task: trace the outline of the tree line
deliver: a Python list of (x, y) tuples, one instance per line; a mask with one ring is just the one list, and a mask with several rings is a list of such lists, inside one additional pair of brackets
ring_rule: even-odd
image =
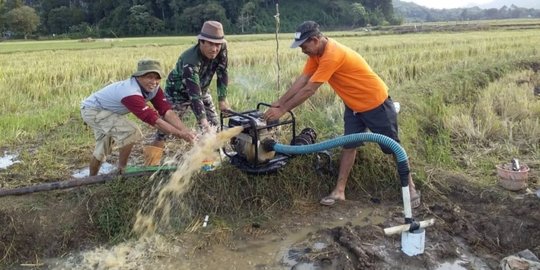
[(513, 5), (496, 9), (467, 8), (438, 10), (426, 8), (412, 3), (394, 0), (288, 0), (279, 2), (278, 0), (113, 0), (0, 0), (0, 33), (3, 38), (52, 37), (84, 38), (174, 35), (185, 35), (197, 33), (205, 20), (218, 20), (224, 25), (226, 34), (255, 33), (269, 33), (278, 30), (285, 32), (293, 32), (297, 24), (305, 20), (314, 20), (321, 24), (325, 30), (341, 30), (368, 26), (397, 25), (405, 21), (444, 21), (540, 17), (540, 10), (521, 8)]
[(328, 29), (341, 29), (373, 25), (398, 24), (402, 21), (395, 16), (391, 0), (297, 0), (293, 1), (263, 0), (151, 0), (147, 1), (137, 0), (0, 0), (0, 32), (6, 37), (50, 36), (83, 37), (113, 37), (197, 34), (205, 20), (218, 20), (223, 24), (227, 34), (251, 33), (267, 33), (276, 31), (277, 27), (282, 31), (293, 32), (296, 25), (305, 20), (315, 20)]

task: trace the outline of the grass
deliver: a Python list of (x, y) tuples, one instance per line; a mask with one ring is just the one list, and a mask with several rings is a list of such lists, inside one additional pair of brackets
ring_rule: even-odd
[(145, 179), (129, 180), (122, 180), (109, 182), (105, 187), (101, 189), (101, 199), (95, 201), (95, 210), (92, 214), (99, 231), (105, 239), (109, 239), (110, 244), (120, 243), (131, 236), (131, 225), (133, 224), (136, 211), (139, 206), (139, 201), (125, 198), (139, 198), (142, 191), (149, 186)]
[[(401, 103), (400, 136), (419, 186), (430, 186), (432, 171), (443, 171), (468, 175), (474, 181), (484, 185), (495, 184), (494, 165), (517, 157), (534, 170), (540, 167), (540, 102), (531, 89), (540, 86), (540, 58), (538, 29), (515, 29), (397, 35), (356, 32), (326, 33), (361, 53), (371, 66), (388, 84), (392, 98)], [(81, 100), (106, 84), (129, 77), (140, 58), (151, 57), (160, 60), (167, 71), (173, 67), (180, 52), (193, 44), (194, 37), (159, 37), (87, 42), (74, 41), (0, 42), (0, 106), (0, 149), (18, 153), (22, 162), (0, 172), (0, 185), (7, 188), (68, 178), (73, 170), (85, 167), (93, 145), (93, 135), (81, 123), (78, 107)], [(228, 232), (226, 224), (237, 218), (270, 219), (273, 211), (287, 209), (299, 201), (315, 201), (334, 187), (336, 175), (318, 175), (311, 166), (312, 156), (295, 158), (281, 174), (255, 177), (239, 173), (235, 168), (225, 167), (199, 180), (187, 197), (194, 209), (188, 216), (217, 215), (224, 232)], [(230, 104), (237, 111), (253, 109), (258, 102), (271, 102), (279, 96), (301, 71), (305, 58), (298, 50), (289, 50), (290, 35), (280, 35), (279, 70), (276, 65), (276, 43), (272, 34), (262, 35), (228, 36), (230, 52)], [(369, 145), (361, 150), (347, 190), (349, 198), (364, 198), (368, 196), (391, 198), (399, 191), (393, 160), (381, 153), (376, 145)], [(320, 141), (342, 135), (342, 103), (328, 86), (323, 86), (317, 94), (295, 110), (299, 130), (305, 127), (315, 128)], [(123, 184), (109, 187), (119, 196), (107, 198), (97, 214), (103, 233), (115, 241), (127, 236), (130, 219), (124, 210), (135, 207), (129, 200), (137, 200), (139, 192), (122, 191)], [(180, 220), (178, 226), (195, 228), (199, 225)], [(333, 149), (335, 167), (339, 149)], [(141, 157), (133, 156), (131, 163)]]

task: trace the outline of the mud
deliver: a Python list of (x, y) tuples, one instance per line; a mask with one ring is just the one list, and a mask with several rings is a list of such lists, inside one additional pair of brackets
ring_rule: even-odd
[(410, 257), (400, 251), (401, 245), (399, 236), (385, 236), (382, 229), (403, 223), (400, 207), (382, 206), (389, 215), (383, 223), (360, 226), (349, 223), (344, 226), (323, 229), (313, 233), (306, 239), (293, 245), (289, 251), (289, 255), (296, 263), (290, 268), (311, 266), (307, 269), (444, 269), (445, 265), (451, 269), (499, 269), (500, 261), (505, 257), (526, 249), (531, 250), (537, 257), (540, 253), (540, 199), (534, 194), (509, 194), (496, 187), (486, 190), (477, 189), (463, 185), (464, 179), (448, 177), (444, 186), (436, 186), (435, 189), (445, 192), (446, 196), (431, 194), (430, 198), (415, 213), (416, 221), (435, 217), (436, 221), (434, 226), (426, 228), (425, 252), (421, 255)]
[(81, 250), (95, 246), (95, 244), (105, 240), (104, 236), (99, 235), (90, 214), (92, 206), (87, 198), (82, 198), (78, 192), (61, 191), (53, 194), (40, 194), (17, 197), (8, 197), (0, 198), (0, 242), (0, 270), (2, 265), (7, 269), (12, 269), (15, 262), (22, 263), (39, 263), (43, 258), (59, 256), (70, 251)]
[[(218, 269), (228, 265), (236, 269), (499, 269), (500, 261), (505, 257), (526, 249), (540, 257), (540, 199), (533, 193), (504, 191), (501, 187), (479, 188), (465, 184), (468, 180), (454, 175), (440, 175), (439, 180), (423, 190), (423, 202), (420, 208), (413, 211), (416, 220), (435, 218), (435, 225), (427, 228), (424, 254), (410, 257), (401, 252), (400, 235), (384, 236), (383, 228), (404, 224), (402, 210), (399, 201), (359, 200), (349, 200), (330, 207), (322, 206), (315, 202), (296, 202), (292, 208), (284, 211), (269, 221), (248, 223), (219, 240), (207, 230), (176, 236), (170, 245), (177, 245), (175, 253), (156, 256), (155, 261), (145, 261), (139, 269), (151, 269), (157, 265), (162, 269)], [(87, 250), (99, 245), (107, 238), (96, 226), (93, 214), (96, 201), (102, 200), (95, 189), (77, 189), (14, 197), (0, 197), (0, 248), (1, 262), (5, 269), (29, 269), (20, 265), (30, 265), (37, 269), (55, 269), (63, 259), (78, 251)], [(210, 219), (210, 230), (215, 220)]]

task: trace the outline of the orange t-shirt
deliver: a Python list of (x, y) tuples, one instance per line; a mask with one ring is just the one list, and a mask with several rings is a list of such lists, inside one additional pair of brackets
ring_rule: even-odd
[(328, 82), (333, 89), (341, 98), (347, 106), (356, 112), (361, 112), (368, 111), (377, 107), (383, 103), (388, 97), (388, 87), (376, 73), (374, 73), (363, 57), (353, 50), (329, 38), (322, 56), (312, 56), (307, 60), (302, 73), (310, 77), (310, 81), (320, 83)]

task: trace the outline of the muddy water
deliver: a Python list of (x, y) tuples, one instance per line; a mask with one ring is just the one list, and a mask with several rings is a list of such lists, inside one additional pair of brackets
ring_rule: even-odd
[[(242, 127), (236, 127), (217, 133), (210, 132), (200, 137), (192, 149), (183, 154), (177, 165), (177, 169), (168, 180), (157, 184), (143, 203), (143, 207), (136, 213), (136, 220), (133, 227), (133, 232), (141, 238), (120, 244), (109, 249), (101, 248), (79, 254), (70, 258), (65, 262), (57, 265), (57, 269), (139, 269), (144, 268), (157, 269), (155, 259), (163, 257), (171, 258), (186, 251), (180, 247), (182, 243), (176, 243), (154, 233), (160, 229), (165, 229), (169, 226), (171, 209), (175, 206), (188, 210), (182, 203), (182, 197), (192, 184), (192, 176), (200, 171), (206, 160), (219, 160), (219, 154), (216, 150), (221, 148), (233, 137), (241, 133)], [(169, 160), (167, 165), (172, 165)], [(164, 264), (161, 268), (168, 267)], [(178, 265), (173, 268), (178, 269)]]
[[(322, 229), (343, 226), (347, 223), (358, 225), (363, 225), (376, 223), (380, 224), (385, 218), (375, 213), (373, 209), (366, 208), (357, 210), (354, 215), (348, 217), (336, 215), (332, 220), (323, 216), (315, 219), (313, 223), (309, 223), (305, 226), (283, 228), (283, 230), (252, 239), (237, 241), (228, 245), (218, 245), (201, 248), (193, 245), (201, 240), (204, 234), (196, 234), (185, 236), (181, 239), (171, 235), (161, 235), (155, 234), (119, 244), (110, 248), (100, 248), (73, 256), (65, 261), (48, 262), (49, 265), (54, 265), (51, 269), (174, 269), (236, 269), (240, 270), (257, 269), (299, 269), (320, 269), (309, 263), (300, 263), (295, 255), (299, 251), (291, 248), (294, 244), (309, 238), (312, 233)], [(315, 242), (311, 248), (315, 250), (325, 248), (327, 244), (320, 242)]]
[[(225, 143), (229, 142), (231, 138), (241, 133), (242, 127), (235, 127), (216, 134), (210, 132), (202, 136), (191, 150), (185, 153), (177, 166), (177, 170), (173, 173), (168, 181), (157, 186), (150, 195), (151, 200), (144, 203), (144, 207), (152, 210), (144, 212), (144, 209), (140, 209), (137, 214), (133, 230), (138, 235), (145, 237), (154, 234), (157, 228), (169, 226), (170, 220), (170, 216), (173, 203), (182, 202), (182, 196), (191, 187), (193, 175), (201, 170), (206, 160), (219, 160), (219, 152), (217, 150), (223, 147)], [(190, 210), (183, 204), (179, 204), (183, 213)]]
[[(308, 238), (315, 232), (322, 229), (343, 226), (347, 223), (362, 225), (375, 222), (380, 223), (385, 218), (373, 215), (372, 209), (365, 209), (365, 211), (358, 211), (357, 215), (349, 218), (339, 218), (305, 226), (292, 230), (285, 230), (280, 233), (274, 233), (255, 240), (249, 240), (235, 243), (233, 247), (217, 246), (210, 247), (206, 250), (197, 251), (197, 255), (186, 256), (164, 261), (162, 265), (163, 269), (203, 269), (207, 270), (220, 269), (236, 269), (240, 270), (257, 269), (321, 269), (310, 263), (302, 263), (296, 260), (297, 258), (296, 254), (301, 251), (291, 248), (294, 244), (302, 241)], [(326, 247), (326, 243), (316, 242), (310, 248), (314, 250), (321, 250)]]
[(463, 239), (455, 237), (454, 239), (456, 243), (456, 250), (459, 256), (458, 258), (453, 260), (440, 263), (434, 270), (456, 270), (479, 269), (491, 269), (483, 260), (472, 253), (467, 245)]

